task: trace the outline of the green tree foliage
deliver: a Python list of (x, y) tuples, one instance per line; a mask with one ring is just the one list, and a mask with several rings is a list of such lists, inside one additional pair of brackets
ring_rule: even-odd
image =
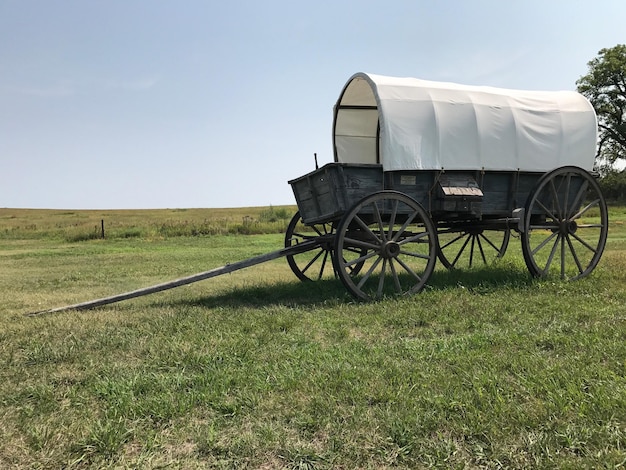
[(588, 73), (576, 81), (578, 91), (589, 99), (595, 110), (598, 118), (599, 134), (599, 143), (596, 158), (596, 165), (603, 174), (609, 171), (617, 161), (626, 161), (626, 45), (620, 44), (614, 47), (601, 49), (596, 57), (588, 63)]
[(618, 170), (608, 170), (599, 181), (602, 192), (607, 201), (612, 203), (625, 204), (626, 202), (626, 170), (616, 171)]

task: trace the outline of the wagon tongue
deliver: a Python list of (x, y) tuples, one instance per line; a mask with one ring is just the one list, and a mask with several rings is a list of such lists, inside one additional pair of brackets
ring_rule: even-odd
[(233, 263), (204, 272), (148, 287), (112, 296), (80, 303), (26, 314), (28, 316), (34, 316), (43, 314), (60, 312), (70, 310), (85, 310), (155, 293), (193, 283), (249, 267), (282, 257), (291, 256), (315, 249), (320, 246), (320, 239), (311, 239), (293, 246)]

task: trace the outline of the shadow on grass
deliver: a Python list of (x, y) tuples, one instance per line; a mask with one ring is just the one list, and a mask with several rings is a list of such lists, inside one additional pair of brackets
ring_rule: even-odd
[(515, 265), (501, 264), (483, 268), (467, 270), (439, 270), (434, 272), (426, 285), (431, 289), (440, 290), (462, 286), (471, 290), (489, 292), (504, 288), (517, 288), (523, 290), (535, 284), (536, 282), (525, 268), (522, 268)]
[[(280, 305), (293, 306), (304, 306), (352, 303), (356, 301), (339, 280), (331, 278), (313, 282), (300, 282), (294, 277), (293, 281), (265, 284), (261, 281), (257, 284), (241, 288), (235, 288), (220, 295), (177, 301), (175, 305), (186, 306), (200, 306), (208, 308), (238, 308), (249, 307), (256, 308)], [(524, 290), (533, 286), (535, 281), (525, 269), (509, 265), (501, 265), (469, 270), (438, 270), (433, 273), (424, 290), (429, 291), (440, 291), (462, 287), (476, 293), (488, 293), (506, 288)]]

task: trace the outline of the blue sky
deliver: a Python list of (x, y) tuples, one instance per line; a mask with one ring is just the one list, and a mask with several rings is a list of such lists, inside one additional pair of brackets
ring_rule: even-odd
[(587, 64), (601, 49), (625, 42), (626, 1), (620, 0), (471, 0), (321, 0), (313, 1), (281, 0), (203, 0), (0, 0), (0, 207), (75, 209), (233, 207), (295, 204), (288, 181), (314, 169), (313, 152), (322, 164), (332, 161), (332, 108), (347, 79), (356, 71), (522, 89), (575, 89), (575, 81), (587, 71)]

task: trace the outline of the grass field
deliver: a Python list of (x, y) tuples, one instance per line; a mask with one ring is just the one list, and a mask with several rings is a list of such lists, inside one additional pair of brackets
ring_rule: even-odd
[[(185, 287), (88, 311), (27, 317), (26, 313), (120, 293), (202, 271), (281, 248), (287, 208), (233, 210), (91, 211), (35, 211), (0, 209), (0, 468), (374, 468), (618, 468), (626, 466), (626, 208), (611, 208), (609, 238), (602, 261), (590, 277), (574, 282), (531, 279), (524, 265), (518, 238), (512, 239), (506, 256), (492, 267), (468, 271), (447, 271), (439, 265), (425, 290), (416, 296), (355, 303), (337, 279), (301, 284), (282, 259)], [(98, 238), (101, 220), (105, 220), (106, 239)]]

